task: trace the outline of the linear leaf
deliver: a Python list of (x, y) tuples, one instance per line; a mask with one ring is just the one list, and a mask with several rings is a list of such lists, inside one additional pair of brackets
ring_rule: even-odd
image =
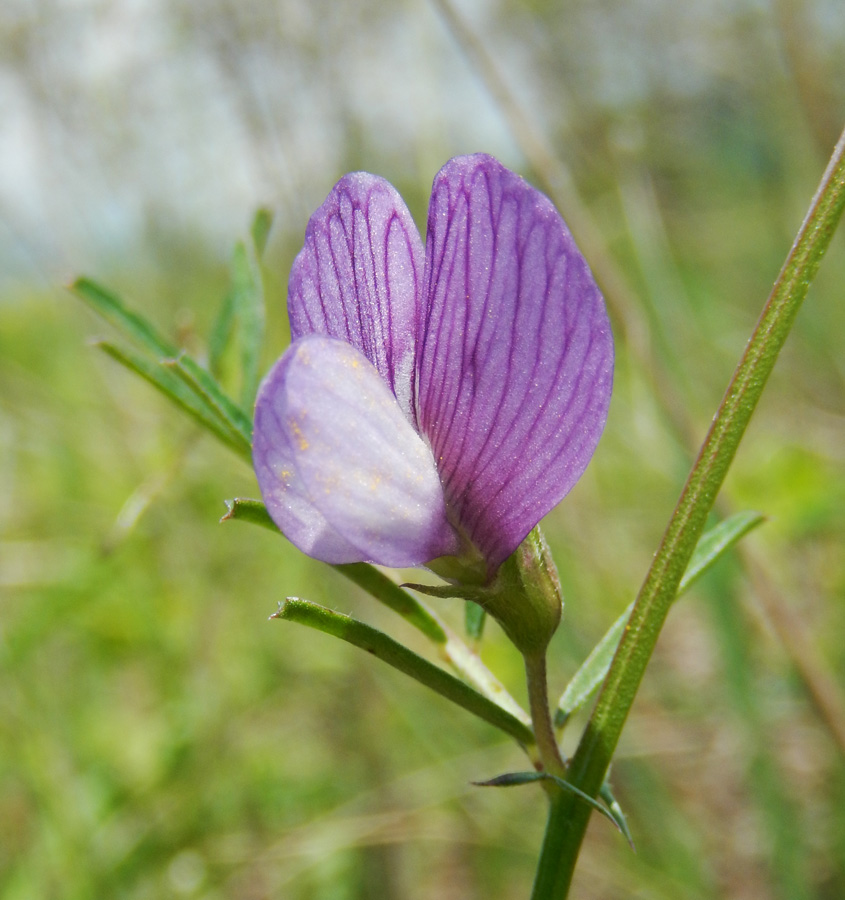
[(636, 852), (636, 848), (634, 842), (632, 834), (628, 825), (627, 819), (622, 810), (620, 805), (613, 794), (609, 784), (606, 780), (600, 791), (599, 795), (604, 802), (609, 813), (617, 826), (628, 842), (631, 849)]
[[(479, 656), (445, 626), (436, 614), (394, 582), (377, 568), (366, 563), (333, 566), (338, 572), (351, 580), (377, 600), (402, 616), (409, 623), (434, 642), (442, 659), (481, 694), (527, 726), (531, 719), (484, 664)], [(280, 534), (262, 501), (239, 498), (226, 501), (227, 512), (220, 521), (237, 520), (248, 521)]]
[(509, 787), (544, 781), (552, 781), (562, 789), (576, 795), (595, 810), (604, 816), (622, 833), (627, 835), (614, 815), (602, 803), (591, 797), (569, 782), (561, 778), (544, 772), (529, 771), (521, 772), (506, 773), (488, 780), (472, 783), (481, 787)]
[(243, 444), (226, 428), (221, 423), (214, 411), (204, 404), (202, 400), (166, 367), (126, 349), (105, 341), (96, 343), (104, 352), (155, 387), (170, 400), (229, 447), (244, 456)]
[(70, 286), (71, 290), (95, 311), (114, 326), (126, 336), (145, 348), (156, 358), (173, 357), (178, 354), (178, 348), (159, 334), (153, 325), (144, 317), (128, 308), (118, 296), (88, 278), (81, 277)]
[(208, 340), (208, 346), (209, 368), (216, 377), (220, 376), (222, 368), (222, 361), (232, 335), (234, 327), (235, 307), (235, 298), (233, 288), (229, 286), (224, 295), (218, 312), (211, 329)]
[(263, 341), (264, 301), (260, 262), (263, 255), (272, 222), (272, 215), (269, 210), (261, 208), (256, 212), (250, 230), (249, 246), (241, 241), (235, 245), (230, 266), (230, 284), (224, 296), (209, 337), (209, 369), (216, 375), (220, 374), (223, 357), (234, 335), (236, 326), (239, 328), (242, 401), (248, 407), (254, 399), (257, 386), (261, 346)]
[(267, 511), (266, 506), (259, 500), (240, 498), (226, 500), (227, 513), (221, 518), (221, 522), (232, 520), (240, 520), (256, 524), (280, 534), (279, 530)]
[(476, 781), (472, 782), (473, 785), (483, 787), (505, 787), (518, 786), (529, 783), (534, 783), (548, 779), (548, 775), (542, 772), (529, 771), (527, 772), (517, 772), (507, 773), (482, 781)]
[(529, 727), (498, 705), (443, 669), (429, 662), (382, 632), (350, 617), (298, 598), (288, 598), (271, 617), (294, 621), (339, 638), (363, 649), (512, 737), (526, 747), (534, 744), (533, 733)]
[(368, 563), (353, 563), (333, 566), (335, 570), (342, 574), (382, 603), (400, 615), (416, 628), (437, 644), (446, 645), (447, 635), (437, 618), (415, 598), (390, 579), (387, 575)]
[(174, 359), (165, 360), (163, 364), (174, 371), (217, 415), (226, 426), (244, 443), (247, 450), (251, 451), (252, 423), (246, 413), (226, 395), (214, 377), (202, 367), (186, 353), (181, 353)]
[(707, 531), (700, 539), (679, 585), (677, 597), (684, 593), (730, 549), (744, 536), (764, 522), (765, 518), (760, 512), (744, 511), (732, 515)]

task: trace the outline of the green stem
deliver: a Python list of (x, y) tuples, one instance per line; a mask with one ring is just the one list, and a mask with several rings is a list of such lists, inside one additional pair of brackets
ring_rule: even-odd
[[(641, 589), (593, 713), (569, 767), (568, 781), (591, 796), (596, 796), (604, 780), (623, 727), (666, 616), (736, 450), (845, 207), (845, 135), (843, 131), (805, 219), (737, 367), (684, 488)], [(566, 897), (590, 813), (590, 807), (567, 795), (552, 800), (533, 900), (559, 900)]]
[(545, 772), (561, 777), (566, 776), (566, 766), (560, 754), (551, 717), (548, 696), (546, 662), (545, 650), (524, 656), (530, 710), (539, 758)]

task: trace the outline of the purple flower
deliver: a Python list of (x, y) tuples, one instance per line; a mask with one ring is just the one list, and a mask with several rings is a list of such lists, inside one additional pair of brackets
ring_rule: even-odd
[(566, 226), (548, 199), (490, 156), (479, 154), (449, 160), (433, 181), (425, 249), (405, 204), (391, 184), (373, 175), (355, 172), (341, 179), (311, 219), (290, 276), (288, 305), (293, 343), (262, 383), (255, 410), (254, 463), (264, 502), (281, 531), (303, 552), (329, 563), (368, 561), (395, 567), (419, 565), (445, 555), (482, 556), (489, 577), (578, 480), (594, 451), (606, 419), (612, 383), (613, 343), (602, 297)]

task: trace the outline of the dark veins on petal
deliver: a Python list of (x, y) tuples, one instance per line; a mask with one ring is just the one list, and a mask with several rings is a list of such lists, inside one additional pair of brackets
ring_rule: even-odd
[(601, 298), (584, 261), (550, 201), (487, 156), (452, 160), (436, 179), (430, 208), (426, 255), (424, 332), (420, 355), (418, 413), (422, 430), (431, 441), (452, 510), (495, 568), (574, 484), (593, 452), (606, 416), (612, 368), (612, 342)]

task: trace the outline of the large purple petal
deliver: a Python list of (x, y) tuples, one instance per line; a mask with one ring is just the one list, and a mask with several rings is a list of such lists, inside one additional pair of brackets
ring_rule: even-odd
[[(430, 448), (411, 426), (386, 383), (366, 358), (349, 344), (325, 336), (311, 335), (294, 342), (263, 383), (256, 406), (254, 451), (259, 484), (270, 514), (292, 542), (311, 555), (329, 562), (369, 561), (398, 567), (418, 565), (457, 550), (457, 537), (447, 521), (443, 492)], [(314, 541), (315, 523), (325, 526)], [(311, 510), (310, 518), (302, 513), (302, 505)]]
[(288, 308), (293, 340), (311, 333), (325, 334), (344, 340), (361, 351), (390, 385), (410, 421), (415, 423), (413, 404), (415, 369), (415, 341), (418, 325), (418, 291), (423, 269), (423, 247), (417, 228), (397, 191), (384, 179), (365, 173), (352, 173), (341, 179), (308, 223), (304, 246), (294, 262), (289, 282)]
[(418, 355), (417, 421), (433, 447), (448, 502), (462, 526), (485, 555), (491, 572), (511, 554), (532, 528), (573, 487), (594, 452), (606, 418), (612, 383), (613, 343), (603, 301), (587, 265), (552, 202), (492, 158), (481, 154), (450, 160), (434, 180), (428, 222), (422, 339)]

